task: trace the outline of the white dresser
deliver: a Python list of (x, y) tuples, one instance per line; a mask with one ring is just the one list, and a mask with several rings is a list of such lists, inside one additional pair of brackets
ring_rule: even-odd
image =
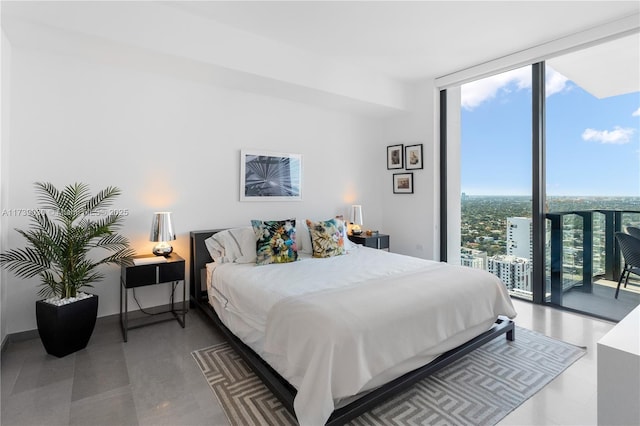
[(640, 425), (640, 305), (624, 318), (602, 338), (598, 341), (597, 348), (598, 425)]

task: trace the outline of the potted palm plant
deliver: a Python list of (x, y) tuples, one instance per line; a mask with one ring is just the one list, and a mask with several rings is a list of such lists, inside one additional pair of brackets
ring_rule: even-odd
[[(30, 212), (31, 227), (27, 230), (17, 230), (27, 241), (26, 247), (8, 250), (0, 255), (0, 265), (21, 278), (29, 278), (39, 276), (41, 280), (39, 295), (45, 299), (36, 301), (36, 317), (39, 334), (46, 351), (50, 354), (61, 357), (86, 347), (93, 331), (97, 317), (98, 295), (79, 291), (103, 279), (104, 275), (98, 270), (101, 265), (119, 263), (134, 254), (127, 239), (116, 233), (124, 218), (122, 212), (105, 210), (121, 192), (117, 187), (108, 187), (92, 196), (88, 185), (80, 183), (70, 184), (60, 191), (50, 183), (35, 183), (40, 208)], [(108, 253), (104, 258), (95, 253), (100, 251)]]

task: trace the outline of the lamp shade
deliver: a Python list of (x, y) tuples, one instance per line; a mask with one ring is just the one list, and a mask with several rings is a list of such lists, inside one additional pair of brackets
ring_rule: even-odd
[(167, 244), (166, 241), (171, 241), (176, 239), (171, 218), (171, 212), (155, 212), (153, 218), (150, 236), (150, 241), (156, 242), (160, 243), (153, 248), (153, 254), (167, 256), (173, 251), (171, 245)]
[(362, 205), (353, 205), (351, 206), (351, 210), (350, 221), (354, 224), (359, 225), (363, 225)]

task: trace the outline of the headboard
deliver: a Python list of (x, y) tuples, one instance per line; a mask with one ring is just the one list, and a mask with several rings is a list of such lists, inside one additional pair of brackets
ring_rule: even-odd
[(203, 280), (203, 276), (201, 272), (206, 266), (206, 264), (213, 261), (205, 245), (205, 240), (215, 233), (225, 230), (223, 229), (214, 229), (212, 230), (190, 231), (190, 266), (189, 270), (190, 282), (190, 293), (191, 297), (195, 302), (199, 302), (204, 297), (206, 300), (206, 284)]

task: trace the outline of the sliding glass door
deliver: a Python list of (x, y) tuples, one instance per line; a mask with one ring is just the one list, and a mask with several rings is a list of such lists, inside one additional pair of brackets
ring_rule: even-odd
[[(616, 299), (615, 294), (623, 260), (615, 244), (615, 232), (624, 231), (629, 226), (640, 226), (640, 93), (637, 86), (640, 65), (635, 64), (635, 71), (617, 63), (625, 45), (631, 44), (627, 37), (547, 60), (546, 127), (546, 179), (548, 234), (556, 233), (549, 250), (550, 263), (557, 266), (548, 283), (546, 300), (562, 307), (616, 320), (621, 319), (640, 302), (640, 281), (632, 277), (626, 288), (622, 288)], [(636, 84), (629, 79), (629, 71), (635, 74)]]
[[(640, 281), (632, 278), (616, 299), (615, 292), (624, 261), (615, 241), (615, 234), (631, 226), (640, 227), (640, 95), (637, 82), (628, 81), (634, 74), (619, 63), (621, 46), (630, 45), (623, 38), (552, 59), (548, 61), (483, 78), (443, 92), (441, 106), (448, 121), (441, 126), (447, 130), (442, 138), (443, 164), (448, 164), (443, 176), (448, 197), (444, 198), (445, 259), (450, 262), (487, 270), (500, 277), (512, 296), (555, 305), (609, 319), (618, 320), (640, 303)], [(446, 105), (453, 100), (459, 100), (459, 112)], [(640, 65), (635, 64), (635, 76), (640, 75)], [(451, 130), (451, 126), (459, 121), (459, 129)], [(610, 52), (617, 52), (618, 57), (612, 59)]]

